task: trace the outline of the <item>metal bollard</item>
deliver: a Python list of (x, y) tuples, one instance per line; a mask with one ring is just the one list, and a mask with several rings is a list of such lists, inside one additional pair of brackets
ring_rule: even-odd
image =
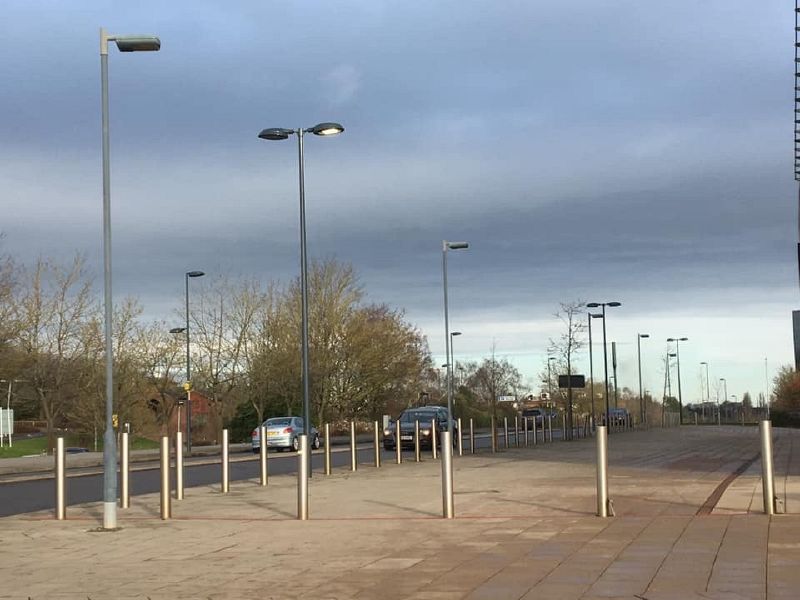
[(268, 486), (268, 450), (266, 436), (267, 428), (262, 425), (259, 429), (261, 443), (260, 444), (260, 486)]
[(606, 426), (598, 426), (597, 431), (597, 471), (596, 475), (597, 479), (597, 517), (608, 517), (608, 485), (607, 462), (607, 431)]
[(298, 455), (298, 466), (297, 470), (298, 476), (298, 493), (297, 516), (297, 520), (308, 520), (309, 516), (308, 489), (308, 474), (309, 462), (308, 458), (309, 452), (308, 437), (305, 433), (297, 437), (300, 445)]
[(175, 445), (175, 461), (176, 485), (175, 496), (177, 500), (182, 500), (184, 497), (184, 469), (182, 432), (176, 432)]
[(120, 458), (120, 507), (124, 509), (130, 507), (130, 493), (129, 484), (130, 480), (129, 459), (129, 434), (122, 431), (120, 449), (121, 453)]
[(497, 438), (496, 421), (494, 416), (492, 416), (491, 421), (491, 449), (493, 453), (497, 453)]
[(452, 441), (450, 432), (446, 430), (441, 433), (442, 459), (442, 479), (443, 501), (443, 518), (448, 519), (454, 519), (453, 482)]
[(523, 424), (524, 442), (524, 446), (527, 447), (529, 446), (529, 434), (528, 421), (528, 417), (523, 417)]
[(66, 517), (66, 493), (65, 470), (65, 449), (63, 436), (56, 439), (55, 468), (55, 489), (56, 497), (55, 520), (64, 520)]
[(519, 417), (515, 415), (514, 422), (514, 435), (515, 447), (520, 447), (520, 441), (519, 436), (520, 432), (519, 425)]
[(721, 426), (721, 413), (718, 409), (717, 414), (717, 425), (720, 426)]
[(759, 424), (761, 443), (762, 488), (763, 492), (764, 513), (768, 515), (775, 515), (775, 503), (772, 444), (771, 421), (767, 420), (762, 420)]
[(538, 436), (538, 431), (537, 418), (535, 415), (532, 419), (532, 438), (533, 446), (536, 446), (538, 442), (537, 438)]
[(324, 463), (325, 474), (330, 475), (332, 471), (331, 449), (330, 440), (330, 424), (326, 423), (324, 426), (324, 446), (325, 444), (324, 454), (325, 458)]
[(471, 454), (475, 454), (475, 447), (474, 426), (474, 422), (472, 418), (470, 418), (469, 423), (469, 429), (470, 451)]
[[(552, 430), (552, 415), (548, 415), (547, 420), (548, 435), (548, 439), (547, 441), (551, 442), (553, 441)], [(544, 428), (544, 422), (543, 424), (543, 430)]]
[(161, 438), (160, 451), (161, 482), (160, 499), (160, 519), (166, 520), (171, 518), (171, 504), (170, 481), (170, 454), (169, 439), (166, 435)]
[(504, 416), (504, 448), (507, 449), (509, 448), (509, 437), (508, 418)]
[(395, 424), (395, 435), (396, 457), (396, 463), (401, 465), (402, 461), (402, 455), (401, 432), (401, 425), (399, 419)]
[(377, 469), (381, 466), (380, 431), (380, 425), (377, 419), (374, 423), (374, 464)]
[(437, 427), (435, 418), (432, 418), (430, 436), (432, 448), (432, 457), (434, 460), (438, 458), (437, 435)]
[(228, 429), (222, 429), (222, 447), (221, 470), (222, 479), (221, 484), (221, 493), (229, 493), (229, 454), (228, 433)]
[(415, 423), (414, 440), (415, 458), (415, 462), (421, 462), (421, 450), (420, 427), (419, 420), (416, 420)]
[(350, 447), (351, 469), (353, 472), (357, 470), (357, 460), (356, 437), (355, 422), (351, 420), (350, 427)]
[(457, 422), (457, 430), (458, 434), (457, 445), (458, 455), (463, 457), (463, 438), (462, 423), (462, 419), (458, 417)]
[(567, 441), (567, 427), (566, 416), (566, 412), (562, 414), (562, 441)]

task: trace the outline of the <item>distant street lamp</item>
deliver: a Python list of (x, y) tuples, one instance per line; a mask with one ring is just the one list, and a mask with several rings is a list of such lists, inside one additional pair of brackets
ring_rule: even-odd
[(602, 307), (603, 332), (604, 368), (605, 390), (605, 423), (607, 426), (610, 422), (609, 389), (608, 382), (608, 365), (607, 348), (606, 325), (606, 307), (620, 307), (622, 303), (614, 301), (615, 302), (599, 303), (594, 302), (586, 304), (587, 308), (595, 308)]
[(683, 407), (682, 400), (681, 383), (680, 364), (680, 360), (679, 345), (681, 341), (688, 341), (688, 337), (683, 337), (679, 338), (668, 338), (666, 342), (676, 342), (677, 371), (678, 379), (679, 410), (680, 408), (679, 424), (683, 425)]
[(643, 393), (642, 382), (641, 355), (641, 339), (645, 339), (650, 337), (649, 334), (644, 334), (639, 333), (637, 336), (638, 371), (639, 378), (640, 416), (640, 420), (643, 425), (646, 421), (645, 405)]
[[(461, 331), (450, 332), (450, 356), (448, 362), (452, 365), (451, 370), (451, 374), (455, 370), (456, 366), (454, 357), (453, 342), (453, 338), (461, 335)], [(450, 384), (452, 387), (452, 380)], [(452, 394), (452, 390), (450, 393)]]
[(450, 358), (450, 349), (451, 337), (449, 331), (448, 300), (447, 267), (447, 258), (448, 250), (457, 250), (470, 248), (468, 242), (450, 242), (443, 239), (442, 246), (443, 289), (444, 295), (444, 313), (446, 341), (446, 356), (448, 361), (447, 378), (447, 400), (448, 422), (448, 429), (452, 439), (453, 433), (452, 388), (452, 366)]
[(553, 399), (552, 382), (551, 367), (551, 363), (558, 358), (550, 356), (547, 361), (548, 379), (548, 404), (552, 407)]
[(594, 424), (596, 418), (594, 392), (593, 363), (593, 353), (592, 330), (592, 318), (603, 318), (603, 314), (597, 314), (589, 312), (588, 313), (589, 349), (590, 371), (590, 379), (591, 383), (590, 388), (592, 423)]
[[(275, 141), (286, 140), (291, 135), (296, 135), (298, 142), (300, 225), (301, 285), (301, 356), (304, 430), (303, 435), (307, 435), (310, 430), (310, 404), (308, 320), (308, 280), (305, 203), (304, 168), (304, 137), (307, 132), (318, 136), (327, 137), (337, 135), (343, 132), (344, 128), (341, 124), (332, 122), (323, 122), (312, 127), (292, 129), (284, 128), (271, 128), (263, 129), (257, 136), (261, 139)], [(310, 478), (312, 472), (311, 463), (312, 452), (308, 452), (308, 473)]]
[[(181, 421), (181, 402), (179, 399), (178, 404), (177, 429), (178, 432), (182, 432)], [(180, 334), (186, 331), (186, 327), (177, 327), (175, 328), (171, 328), (169, 331), (170, 334)], [(187, 398), (188, 396), (188, 390), (187, 392)]]
[[(708, 362), (704, 361), (699, 364), (705, 366), (706, 376), (706, 401), (710, 403), (710, 385), (709, 370), (709, 366)], [(703, 416), (705, 419), (705, 404), (703, 407)]]
[(194, 270), (185, 273), (185, 301), (186, 321), (184, 330), (186, 334), (186, 383), (184, 387), (187, 393), (186, 408), (187, 427), (186, 444), (187, 455), (191, 455), (192, 447), (192, 415), (191, 392), (192, 388), (191, 377), (190, 336), (189, 286), (189, 279), (202, 277), (206, 274), (202, 271)]
[(113, 428), (113, 338), (112, 334), (113, 320), (111, 232), (109, 107), (108, 76), (108, 41), (115, 42), (120, 52), (155, 51), (160, 50), (160, 39), (152, 36), (110, 35), (101, 27), (100, 33), (101, 89), (102, 151), (103, 207), (104, 301), (104, 327), (106, 392), (106, 425), (104, 437), (103, 461), (104, 465), (103, 516), (103, 529), (112, 530), (117, 528), (117, 457), (116, 438)]

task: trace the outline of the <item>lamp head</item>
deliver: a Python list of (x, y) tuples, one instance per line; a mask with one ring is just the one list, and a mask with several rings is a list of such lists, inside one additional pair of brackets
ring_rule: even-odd
[(622, 305), (621, 302), (613, 301), (615, 302), (609, 302), (608, 301), (607, 306), (612, 307), (618, 307)]
[(458, 331), (451, 332), (450, 336), (460, 336), (462, 333), (459, 331)]
[(171, 334), (176, 334), (183, 333), (186, 329), (183, 327), (176, 327), (169, 330), (170, 335)]
[(283, 140), (287, 139), (290, 135), (294, 133), (294, 130), (290, 129), (282, 128), (268, 128), (262, 130), (258, 135), (259, 139), (270, 140)]
[(337, 135), (343, 132), (344, 128), (341, 124), (333, 122), (322, 122), (308, 129), (307, 131), (319, 136), (328, 136)]
[(154, 36), (132, 35), (126, 35), (122, 36), (115, 36), (114, 40), (120, 52), (155, 51), (160, 50), (161, 43), (159, 38)]
[(648, 334), (638, 334), (639, 338), (648, 338), (651, 336)]
[(586, 304), (587, 309), (588, 308), (596, 308), (601, 306), (600, 303), (593, 302), (591, 303)]
[(446, 245), (447, 249), (454, 250), (463, 249), (467, 249), (469, 246), (468, 242), (446, 242)]
[(604, 318), (604, 315), (600, 313), (590, 313), (591, 318)]
[(206, 274), (202, 271), (197, 270), (193, 271), (190, 271), (186, 273), (187, 277), (195, 278), (204, 276)]

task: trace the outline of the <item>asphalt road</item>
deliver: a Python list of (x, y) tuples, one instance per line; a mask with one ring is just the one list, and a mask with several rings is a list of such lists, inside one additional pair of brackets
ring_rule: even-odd
[[(4, 483), (0, 484), (0, 517), (43, 510), (53, 510), (55, 506), (55, 481), (51, 476), (43, 479)], [(103, 476), (100, 468), (84, 469), (80, 472), (67, 474), (67, 505), (102, 501)], [(130, 474), (130, 492), (132, 496), (158, 492), (160, 488), (160, 474), (158, 461), (151, 463), (135, 463)], [(221, 483), (221, 470), (219, 460), (210, 464), (206, 458), (199, 464), (185, 463), (184, 486), (188, 488)], [(229, 475), (231, 482), (259, 478), (259, 461), (257, 455), (240, 453), (231, 456)], [(297, 473), (297, 454), (287, 453), (271, 453), (268, 465), (270, 475)], [(332, 468), (350, 467), (350, 452), (334, 449), (332, 453)], [(359, 464), (372, 465), (374, 460), (374, 448), (370, 445), (360, 445), (358, 451)], [(312, 456), (313, 475), (322, 474), (324, 470), (324, 451), (317, 451)], [(475, 449), (487, 449), (491, 446), (489, 434), (476, 435)], [(395, 451), (382, 450), (382, 462), (394, 461)], [(404, 460), (413, 460), (413, 451), (404, 451)], [(498, 434), (498, 444), (501, 449), (504, 444), (502, 429)], [(560, 431), (553, 429), (553, 439), (560, 438)], [(469, 451), (468, 439), (464, 439), (464, 452)], [(514, 446), (514, 434), (510, 432), (510, 444)], [(520, 432), (520, 444), (522, 444), (522, 432)], [(425, 451), (429, 456), (431, 450)]]

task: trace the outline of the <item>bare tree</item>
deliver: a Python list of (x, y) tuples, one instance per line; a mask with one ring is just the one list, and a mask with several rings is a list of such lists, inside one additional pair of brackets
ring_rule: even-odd
[(569, 382), (565, 399), (565, 415), (568, 422), (567, 433), (568, 440), (572, 438), (572, 434), (574, 422), (573, 417), (573, 390), (571, 384), (574, 363), (577, 353), (585, 346), (584, 335), (586, 328), (584, 316), (585, 302), (578, 300), (560, 304), (560, 309), (553, 315), (563, 323), (563, 331), (557, 339), (550, 339), (550, 350), (557, 357), (559, 362), (566, 371)]

